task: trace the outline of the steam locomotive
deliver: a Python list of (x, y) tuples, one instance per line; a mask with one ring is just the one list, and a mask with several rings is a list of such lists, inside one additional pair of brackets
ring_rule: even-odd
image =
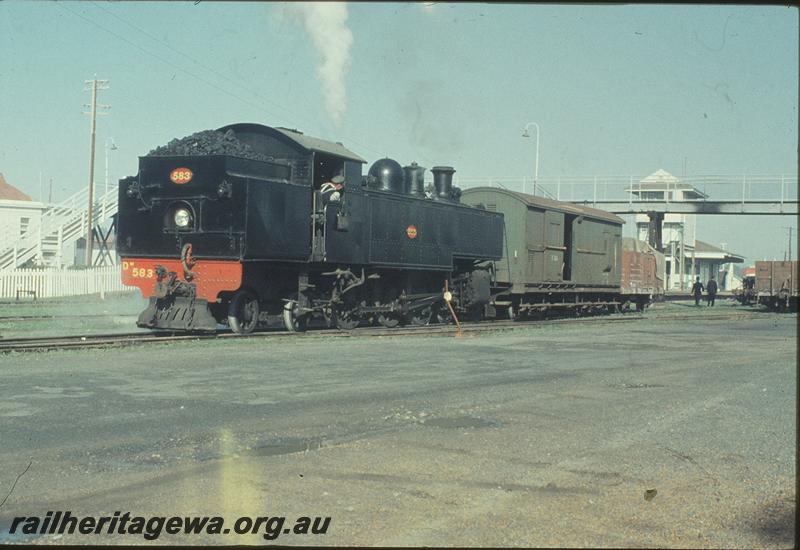
[[(343, 330), (367, 321), (393, 328), (401, 323), (424, 325), (458, 316), (469, 318), (533, 316), (554, 310), (581, 312), (614, 311), (633, 305), (642, 310), (663, 286), (663, 262), (652, 249), (623, 245), (621, 218), (600, 210), (492, 187), (461, 190), (453, 186), (453, 167), (432, 167), (433, 185), (426, 190), (423, 168), (414, 163), (404, 167), (390, 158), (378, 160), (362, 175), (364, 160), (339, 143), (314, 138), (292, 129), (245, 123), (229, 125), (211, 133), (224, 144), (201, 147), (191, 137), (175, 147), (160, 148), (139, 159), (139, 173), (120, 181), (117, 246), (122, 260), (123, 283), (140, 288), (149, 303), (136, 322), (142, 328), (211, 332), (224, 323), (237, 333), (250, 333), (260, 324), (279, 317), (288, 331), (304, 331), (313, 317)], [(335, 200), (324, 191), (341, 181)]]
[[(363, 159), (340, 144), (304, 135), (297, 130), (246, 123), (222, 127), (217, 132), (245, 146), (251, 159), (226, 154), (154, 155), (139, 157), (139, 174), (120, 181), (117, 240), (124, 284), (139, 287), (150, 303), (136, 321), (141, 328), (212, 331), (226, 322), (235, 333), (249, 333), (270, 316), (280, 315), (287, 331), (303, 331), (314, 316), (342, 329), (351, 329), (363, 321), (374, 321), (391, 328), (402, 322), (423, 325), (454, 313), (478, 317), (491, 299), (492, 263), (502, 258), (503, 214), (461, 204), (458, 190), (452, 186), (453, 168), (444, 166), (432, 168), (434, 192), (428, 199), (424, 186), (424, 168), (414, 164), (403, 167), (390, 158), (379, 160), (362, 176)], [(339, 201), (324, 201), (322, 187), (339, 175), (344, 180)]]

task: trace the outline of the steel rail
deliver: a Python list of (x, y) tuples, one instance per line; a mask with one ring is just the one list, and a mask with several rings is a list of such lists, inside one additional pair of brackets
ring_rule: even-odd
[(4, 316), (0, 316), (0, 322), (32, 321), (45, 320), (56, 320), (63, 319), (86, 318), (121, 317), (129, 317), (135, 319), (138, 314), (120, 314), (102, 313), (100, 314), (69, 314), (63, 315), (59, 314), (45, 315), (26, 315)]
[[(204, 333), (146, 332), (98, 334), (77, 336), (0, 339), (0, 353), (32, 351), (47, 351), (63, 349), (114, 348), (156, 342), (171, 342), (219, 339), (259, 339), (277, 337), (308, 338), (414, 336), (454, 336), (458, 333), (454, 324), (436, 324), (424, 326), (405, 326), (396, 328), (374, 327), (361, 327), (346, 331), (335, 329), (319, 329), (301, 333), (282, 330), (266, 330), (244, 335), (227, 332)], [(519, 321), (501, 320), (462, 323), (462, 334), (531, 328), (539, 328), (564, 324), (602, 324), (637, 321), (643, 319), (659, 322), (666, 321), (713, 321), (744, 320), (763, 317), (764, 312), (743, 312), (735, 313), (688, 315), (683, 314), (646, 316), (639, 314), (615, 314), (608, 316), (593, 316)]]

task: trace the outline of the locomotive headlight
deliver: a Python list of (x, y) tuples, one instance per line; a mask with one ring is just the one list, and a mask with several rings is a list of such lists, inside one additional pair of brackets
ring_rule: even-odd
[(190, 211), (185, 208), (180, 208), (175, 211), (174, 216), (174, 221), (176, 226), (180, 228), (185, 228), (190, 226), (192, 222), (192, 217)]

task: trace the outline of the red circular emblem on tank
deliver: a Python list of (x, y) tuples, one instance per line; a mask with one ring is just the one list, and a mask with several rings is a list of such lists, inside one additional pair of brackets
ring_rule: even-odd
[(190, 182), (193, 177), (193, 172), (189, 168), (183, 167), (173, 169), (170, 173), (170, 180), (174, 183), (179, 185), (184, 184)]
[(417, 237), (417, 228), (413, 225), (411, 225), (407, 227), (406, 233), (409, 239), (413, 239)]

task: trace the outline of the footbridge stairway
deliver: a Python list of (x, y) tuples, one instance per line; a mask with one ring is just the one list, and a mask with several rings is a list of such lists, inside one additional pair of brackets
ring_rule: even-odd
[[(88, 200), (89, 192), (88, 187), (60, 203), (49, 205), (43, 212), (38, 222), (33, 219), (24, 234), (19, 235), (20, 228), (17, 222), (0, 227), (0, 270), (14, 269), (33, 259), (39, 264), (49, 266), (59, 266), (64, 247), (87, 235), (88, 221)], [(107, 192), (96, 195), (93, 202), (92, 225), (102, 224), (117, 212), (117, 186), (112, 186)]]

